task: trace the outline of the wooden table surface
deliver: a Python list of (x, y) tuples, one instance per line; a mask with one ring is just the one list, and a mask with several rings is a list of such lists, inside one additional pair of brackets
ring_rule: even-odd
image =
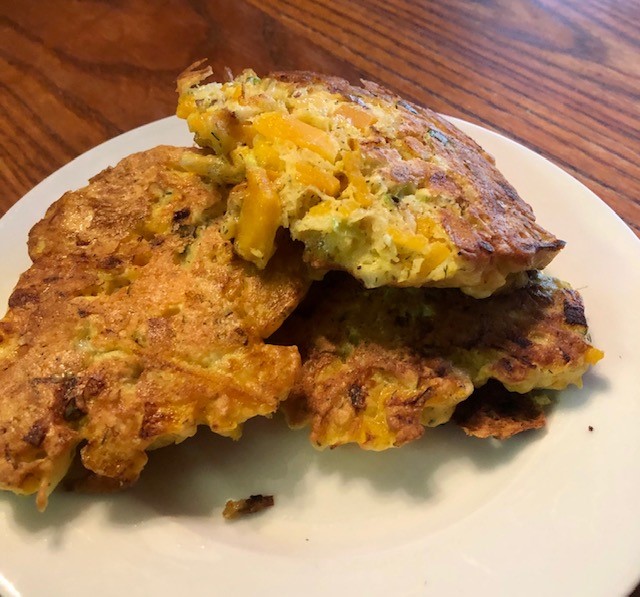
[(175, 76), (194, 60), (208, 56), (216, 72), (253, 67), (260, 75), (274, 69), (306, 69), (381, 82), (409, 98), (441, 112), (482, 124), (521, 142), (557, 163), (599, 195), (640, 235), (640, 5), (637, 0), (451, 0), (447, 2), (399, 0), (153, 0), (0, 0), (0, 215), (40, 180), (89, 148), (124, 131), (172, 113), (175, 108)]
[(640, 4), (637, 0), (453, 0), (447, 2), (399, 0), (153, 0), (0, 0), (0, 215), (39, 181), (84, 151), (120, 133), (175, 112), (175, 76), (194, 60), (208, 56), (216, 72), (253, 67), (261, 75), (273, 69), (305, 69), (341, 75), (355, 81), (363, 77), (383, 83), (406, 97), (444, 113), (464, 118), (508, 135), (554, 161), (601, 197), (640, 235)]

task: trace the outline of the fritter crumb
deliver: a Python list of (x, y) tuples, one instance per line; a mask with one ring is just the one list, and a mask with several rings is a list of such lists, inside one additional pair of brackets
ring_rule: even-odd
[(270, 495), (257, 494), (249, 496), (249, 498), (238, 500), (228, 500), (222, 513), (224, 518), (228, 520), (232, 520), (244, 516), (257, 513), (263, 510), (274, 506), (274, 497)]

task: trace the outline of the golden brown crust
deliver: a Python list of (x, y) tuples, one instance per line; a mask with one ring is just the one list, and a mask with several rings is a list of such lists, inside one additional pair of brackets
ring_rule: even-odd
[(78, 443), (85, 443), (81, 451), (84, 467), (122, 487), (135, 481), (146, 461), (145, 451), (192, 436), (198, 424), (206, 424), (219, 433), (237, 438), (244, 420), (255, 415), (269, 415), (287, 395), (300, 365), (296, 348), (271, 346), (261, 341), (280, 325), (304, 295), (308, 284), (298, 249), (285, 242), (265, 273), (236, 257), (220, 230), (224, 202), (217, 187), (175, 167), (185, 149), (160, 147), (129, 157), (94, 178), (89, 186), (61, 197), (30, 233), (29, 248), (34, 264), (21, 278), (9, 301), (10, 310), (0, 324), (0, 487), (23, 493), (38, 491), (38, 506), (44, 507), (48, 495), (65, 471)]
[(524, 431), (543, 428), (546, 424), (546, 418), (544, 410), (531, 394), (516, 394), (508, 391), (498, 383), (490, 383), (475, 392), (472, 396), (457, 406), (453, 416), (453, 421), (464, 430), (467, 435), (482, 438), (492, 437), (500, 440), (504, 440)]
[(424, 357), (411, 351), (364, 342), (347, 355), (340, 354), (340, 347), (321, 337), (307, 354), (299, 380), (283, 408), (293, 426), (300, 425), (308, 419), (312, 420), (311, 440), (318, 448), (333, 447), (350, 442), (357, 442), (362, 448), (378, 450), (400, 446), (422, 436), (425, 424), (435, 424), (427, 418), (433, 410), (433, 417), (441, 416), (441, 411), (446, 411), (446, 419), (450, 416), (456, 404), (468, 396), (473, 388), (468, 378), (445, 360), (434, 357)]
[(362, 81), (363, 87), (354, 86), (344, 79), (307, 72), (275, 72), (268, 77), (298, 86), (320, 85), (356, 104), (372, 100), (384, 102), (402, 115), (402, 122), (397, 131), (394, 148), (400, 147), (411, 155), (410, 159), (402, 159), (388, 148), (388, 140), (374, 139), (363, 147), (363, 152), (373, 163), (377, 162), (387, 173), (387, 177), (401, 184), (412, 183), (417, 186), (424, 185), (437, 193), (447, 189), (457, 200), (460, 210), (444, 209), (441, 213), (443, 224), (458, 249), (467, 259), (476, 263), (492, 263), (500, 270), (507, 273), (544, 268), (566, 244), (536, 223), (532, 208), (520, 198), (517, 192), (495, 167), (495, 160), (468, 136), (432, 110), (405, 100), (382, 86), (368, 81)]

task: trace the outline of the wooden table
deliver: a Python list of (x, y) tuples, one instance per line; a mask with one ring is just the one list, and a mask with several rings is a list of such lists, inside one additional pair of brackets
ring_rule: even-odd
[(409, 98), (443, 112), (487, 126), (521, 142), (554, 161), (597, 193), (640, 235), (640, 3), (635, 0), (485, 0), (481, 1), (339, 0), (113, 0), (0, 0), (0, 215), (40, 180), (89, 148), (124, 131), (173, 113), (175, 106), (175, 77), (194, 60), (207, 56), (218, 74), (227, 66), (235, 71), (251, 66), (261, 74), (273, 69), (308, 69), (345, 76), (354, 81), (361, 77), (381, 82)]
[(197, 58), (208, 57), (219, 74), (226, 65), (235, 71), (251, 66), (261, 74), (273, 69), (308, 69), (342, 75), (354, 81), (361, 77), (379, 81), (409, 98), (437, 110), (487, 126), (521, 142), (554, 161), (601, 196), (640, 236), (640, 3), (633, 0), (486, 0), (482, 1), (338, 0), (123, 0), (111, 2), (96, 0), (0, 0), (0, 215), (40, 180), (89, 148), (124, 131), (172, 113), (175, 108), (175, 76)]

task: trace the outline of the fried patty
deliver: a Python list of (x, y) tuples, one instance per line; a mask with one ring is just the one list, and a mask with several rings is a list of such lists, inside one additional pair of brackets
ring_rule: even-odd
[(281, 226), (288, 228), (293, 238), (305, 243), (305, 257), (315, 268), (346, 270), (370, 288), (386, 285), (456, 287), (475, 297), (486, 297), (527, 270), (544, 268), (565, 244), (537, 224), (532, 210), (498, 171), (492, 157), (467, 136), (431, 110), (413, 104), (366, 80), (360, 88), (341, 79), (305, 72), (276, 73), (261, 79), (248, 70), (229, 82), (204, 84), (212, 70), (195, 65), (179, 78), (178, 116), (185, 118), (198, 144), (211, 150), (211, 156), (188, 156), (187, 168), (222, 177), (235, 187), (229, 205), (229, 225), (237, 253), (262, 267), (272, 256), (276, 231)]
[(562, 389), (571, 384), (580, 385), (583, 373), (600, 359), (603, 353), (590, 344), (581, 296), (562, 282), (540, 273), (531, 273), (525, 287), (479, 301), (454, 290), (384, 288), (368, 290), (345, 274), (332, 274), (319, 283), (277, 334), (279, 341), (298, 344), (303, 360), (302, 372), (290, 399), (283, 406), (293, 427), (310, 421), (312, 442), (320, 448), (354, 442), (365, 448), (378, 450), (403, 444), (423, 435), (423, 426), (434, 426), (450, 420), (456, 406), (489, 380), (497, 380), (511, 392), (526, 393), (535, 388)]
[(135, 482), (147, 460), (146, 451), (193, 436), (198, 424), (206, 424), (217, 434), (238, 438), (244, 421), (256, 415), (271, 415), (289, 392), (301, 364), (296, 347), (266, 345), (262, 340), (279, 327), (305, 294), (308, 284), (300, 253), (287, 238), (264, 271), (237, 257), (221, 232), (224, 201), (218, 186), (176, 166), (189, 150), (170, 147), (160, 147), (128, 157), (94, 178), (86, 188), (63, 195), (29, 234), (29, 252), (34, 264), (21, 277), (9, 300), (9, 311), (0, 323), (0, 488), (26, 494), (37, 492), (38, 508), (45, 508), (47, 497), (65, 473), (79, 444), (83, 466), (114, 486), (125, 486)]

